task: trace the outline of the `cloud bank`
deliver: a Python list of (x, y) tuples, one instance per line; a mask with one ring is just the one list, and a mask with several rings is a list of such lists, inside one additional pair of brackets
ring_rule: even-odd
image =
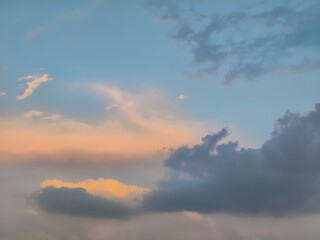
[(270, 138), (259, 149), (238, 149), (238, 142), (218, 143), (229, 134), (225, 128), (213, 135), (208, 135), (202, 139), (202, 143), (192, 147), (184, 146), (175, 150), (165, 162), (165, 166), (169, 169), (168, 176), (160, 182), (157, 189), (146, 195), (143, 201), (143, 207), (150, 211), (193, 211), (202, 213), (221, 212), (284, 216), (293, 214), (314, 213), (320, 213), (320, 104), (316, 104), (315, 110), (304, 116), (288, 111), (283, 117), (278, 119)]
[[(172, 151), (170, 157), (165, 161), (165, 165), (168, 169), (167, 175), (160, 181), (155, 189), (151, 191), (138, 190), (139, 194), (145, 192), (141, 200), (135, 206), (135, 213), (152, 212), (177, 212), (184, 211), (202, 213), (225, 213), (268, 216), (284, 216), (320, 213), (320, 104), (316, 104), (315, 109), (307, 114), (302, 115), (288, 111), (283, 117), (279, 118), (269, 140), (265, 141), (261, 147), (256, 149), (251, 148), (247, 149), (238, 147), (238, 142), (221, 142), (228, 134), (227, 130), (223, 129), (217, 133), (204, 137), (201, 143), (191, 147), (184, 146)], [(97, 182), (90, 182), (68, 183), (51, 181), (42, 183), (44, 189), (33, 198), (40, 208), (47, 211), (74, 215), (103, 218), (116, 217), (122, 218), (132, 214), (132, 210), (127, 209), (113, 200), (109, 201), (110, 194), (104, 199), (95, 195), (101, 190), (110, 191), (104, 179), (100, 188), (96, 188)], [(109, 214), (109, 204), (115, 208)], [(129, 202), (134, 203), (132, 198)]]
[(236, 2), (232, 1), (204, 2), (159, 0), (149, 2), (147, 9), (156, 14), (159, 19), (176, 23), (177, 27), (169, 36), (190, 49), (197, 71), (193, 73), (187, 72), (183, 74), (191, 79), (206, 76), (221, 76), (227, 85), (240, 78), (244, 78), (248, 80), (255, 80), (260, 76), (278, 70), (305, 71), (319, 69), (320, 65), (320, 28), (318, 23), (320, 19), (320, 1), (270, 1), (266, 2), (256, 1), (244, 1)]

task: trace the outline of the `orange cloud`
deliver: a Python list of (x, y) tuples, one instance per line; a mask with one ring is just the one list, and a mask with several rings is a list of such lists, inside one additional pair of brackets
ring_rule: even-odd
[(49, 186), (53, 186), (57, 188), (65, 187), (70, 188), (83, 188), (91, 194), (100, 196), (108, 198), (111, 197), (116, 197), (121, 198), (139, 195), (144, 193), (150, 191), (151, 189), (139, 187), (134, 185), (128, 185), (113, 179), (109, 179), (99, 178), (98, 180), (88, 179), (84, 181), (78, 182), (72, 183), (74, 182), (64, 182), (56, 179), (52, 180), (46, 180), (40, 184), (42, 188), (48, 187)]

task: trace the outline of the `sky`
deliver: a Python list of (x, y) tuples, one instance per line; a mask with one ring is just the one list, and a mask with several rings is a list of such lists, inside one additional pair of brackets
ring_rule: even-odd
[(320, 5), (318, 0), (176, 0), (29, 0), (0, 0), (0, 199), (0, 238), (6, 240), (105, 240), (150, 239), (280, 240), (320, 239), (320, 234), (320, 73)]

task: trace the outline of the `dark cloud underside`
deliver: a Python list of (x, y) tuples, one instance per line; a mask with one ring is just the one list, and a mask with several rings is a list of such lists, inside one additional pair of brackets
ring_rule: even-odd
[(141, 203), (141, 208), (134, 210), (121, 202), (92, 195), (81, 188), (76, 189), (47, 187), (32, 195), (33, 198), (40, 208), (46, 211), (70, 215), (100, 218), (116, 218), (121, 219), (130, 217), (139, 211), (196, 211), (202, 213), (221, 212), (283, 216), (294, 214), (313, 213), (320, 213), (320, 104), (317, 104), (315, 110), (304, 116), (288, 111), (282, 118), (278, 119), (270, 138), (259, 149), (240, 149), (237, 142), (219, 143), (228, 133), (226, 128), (215, 134), (204, 137), (201, 144), (192, 147), (184, 146), (175, 150), (165, 162), (165, 166), (169, 169), (168, 176), (161, 181), (156, 190), (146, 194)]
[(62, 187), (62, 188), (47, 187), (38, 192), (33, 194), (32, 198), (41, 209), (50, 212), (78, 216), (98, 218), (125, 219), (133, 215), (133, 210), (129, 207), (121, 203), (119, 203), (113, 200), (89, 194), (85, 189), (81, 188), (74, 188), (74, 189)]
[(278, 120), (270, 139), (257, 149), (239, 149), (237, 142), (218, 144), (227, 134), (227, 130), (223, 129), (218, 133), (204, 137), (201, 144), (190, 147), (185, 146), (175, 150), (165, 164), (170, 170), (169, 177), (159, 183), (158, 188), (146, 196), (143, 204), (145, 209), (153, 211), (179, 211), (186, 210), (206, 213), (213, 212), (226, 212), (252, 214), (283, 215), (320, 212), (320, 104), (316, 104), (316, 109), (305, 116), (288, 112)]

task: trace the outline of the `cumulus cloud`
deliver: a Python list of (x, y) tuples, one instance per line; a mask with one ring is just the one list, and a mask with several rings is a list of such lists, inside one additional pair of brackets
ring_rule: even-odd
[(78, 216), (100, 218), (123, 219), (128, 218), (134, 214), (134, 212), (131, 207), (116, 201), (102, 197), (89, 194), (85, 189), (81, 188), (69, 188), (63, 187), (59, 188), (51, 187), (45, 187), (39, 192), (33, 193), (32, 198), (39, 207), (43, 210), (48, 212), (64, 214)]
[(1, 92), (0, 90), (0, 97), (7, 95), (6, 94), (5, 92)]
[(47, 180), (41, 183), (41, 185), (43, 188), (51, 186), (58, 188), (64, 187), (71, 188), (81, 188), (85, 189), (88, 193), (99, 196), (106, 197), (113, 197), (122, 198), (130, 196), (136, 196), (146, 192), (150, 191), (151, 189), (141, 187), (133, 185), (128, 185), (113, 179), (109, 179), (99, 178), (98, 180), (88, 179), (84, 181), (78, 182), (72, 183), (74, 182), (64, 182), (56, 179), (52, 180)]
[[(25, 195), (37, 188), (44, 176), (61, 175), (56, 170), (49, 166), (41, 170), (33, 165), (28, 164), (12, 167), (0, 167), (1, 182), (6, 184), (1, 193), (0, 204), (1, 219), (5, 220), (0, 223), (0, 239), (13, 240), (21, 239), (32, 240), (72, 239), (89, 240), (124, 240), (129, 238), (134, 240), (145, 239), (153, 239), (157, 240), (164, 239), (176, 240), (180, 239), (191, 240), (197, 239), (252, 240), (269, 240), (274, 239), (289, 240), (298, 239), (318, 240), (320, 235), (319, 225), (320, 215), (306, 215), (294, 218), (283, 218), (277, 219), (260, 217), (248, 218), (239, 216), (220, 214), (201, 214), (202, 220), (194, 214), (187, 216), (186, 213), (176, 212), (158, 214), (157, 212), (153, 213), (133, 215), (130, 220), (124, 220), (81, 217), (75, 215), (57, 214), (46, 212), (38, 208), (29, 201), (25, 201)], [(251, 237), (255, 232), (270, 228), (270, 233), (275, 237), (267, 236)], [(83, 171), (76, 176), (66, 168), (65, 177), (71, 179), (83, 176)], [(105, 170), (101, 169), (101, 175)]]
[(48, 74), (43, 74), (43, 75), (39, 77), (38, 75), (31, 75), (19, 78), (18, 80), (20, 81), (23, 80), (27, 80), (27, 88), (25, 89), (23, 94), (21, 95), (16, 96), (17, 101), (18, 100), (22, 100), (25, 99), (31, 95), (32, 95), (36, 88), (37, 89), (40, 85), (40, 84), (54, 79), (48, 77)]
[[(283, 117), (279, 118), (269, 140), (265, 141), (260, 148), (252, 149), (239, 148), (237, 142), (222, 142), (229, 132), (224, 129), (217, 133), (204, 137), (201, 143), (190, 147), (184, 146), (172, 151), (170, 157), (164, 162), (168, 170), (167, 176), (151, 191), (134, 186), (129, 186), (109, 179), (91, 180), (76, 183), (64, 182), (56, 180), (47, 181), (42, 183), (44, 189), (34, 197), (37, 204), (44, 210), (73, 215), (96, 217), (109, 217), (107, 203), (101, 203), (101, 196), (108, 200), (113, 196), (113, 203), (122, 204), (121, 198), (132, 193), (144, 193), (143, 197), (136, 206), (135, 213), (147, 211), (162, 212), (182, 212), (193, 220), (202, 220), (202, 216), (196, 213), (230, 213), (269, 216), (284, 216), (309, 213), (320, 213), (320, 161), (320, 104), (316, 104), (315, 110), (305, 115), (302, 115), (288, 111)], [(76, 201), (70, 196), (75, 196)]]
[(210, 2), (203, 2), (159, 0), (150, 2), (147, 8), (158, 16), (161, 20), (172, 21), (177, 24), (176, 29), (169, 36), (190, 48), (197, 71), (193, 73), (185, 73), (189, 78), (220, 75), (228, 85), (236, 79), (242, 78), (253, 80), (266, 73), (282, 69), (303, 71), (320, 69), (320, 61), (319, 53), (320, 45), (320, 28), (318, 23), (320, 19), (320, 8), (319, 1), (312, 0), (306, 1), (270, 1), (263, 3), (259, 1), (242, 1), (236, 2), (224, 1), (214, 5)]
[(283, 117), (278, 119), (270, 138), (258, 149), (249, 149), (239, 148), (237, 142), (220, 143), (228, 134), (227, 130), (223, 129), (216, 134), (208, 135), (202, 139), (202, 143), (192, 147), (184, 146), (175, 150), (165, 162), (165, 166), (169, 169), (168, 176), (160, 182), (157, 189), (146, 195), (143, 202), (144, 208), (153, 211), (193, 211), (202, 213), (217, 212), (225, 212), (251, 214), (284, 215), (307, 213), (320, 213), (320, 207), (320, 104), (316, 104), (315, 110), (304, 116), (288, 111)]

